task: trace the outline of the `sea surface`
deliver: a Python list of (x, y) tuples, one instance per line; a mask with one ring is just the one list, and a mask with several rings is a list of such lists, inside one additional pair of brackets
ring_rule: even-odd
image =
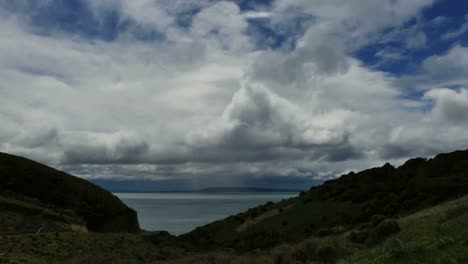
[(128, 206), (136, 210), (141, 228), (145, 230), (152, 231), (165, 230), (175, 235), (178, 235), (189, 232), (199, 226), (204, 225), (247, 210), (270, 201), (274, 202), (289, 198), (298, 195), (298, 193), (292, 192), (285, 193), (283, 192), (265, 193), (260, 193), (199, 193), (113, 193), (117, 196)]

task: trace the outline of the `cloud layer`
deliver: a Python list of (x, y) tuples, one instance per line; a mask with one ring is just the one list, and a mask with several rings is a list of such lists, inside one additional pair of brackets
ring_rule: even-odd
[[(441, 43), (450, 40), (454, 43), (442, 51), (428, 52), (428, 28), (441, 27), (448, 18), (421, 19), (424, 10), (435, 4), (433, 0), (393, 1), (322, 1), (282, 0), (246, 5), (239, 2), (217, 1), (165, 1), (133, 0), (79, 1), (82, 11), (66, 24), (58, 24), (52, 19), (68, 12), (69, 6), (60, 6), (57, 0), (44, 0), (35, 2), (2, 0), (0, 4), (0, 118), (0, 151), (23, 155), (89, 178), (148, 179), (173, 181), (183, 179), (201, 187), (213, 185), (242, 185), (284, 179), (322, 180), (335, 177), (343, 172), (379, 165), (388, 160), (398, 163), (414, 155), (430, 156), (439, 152), (468, 148), (468, 92), (467, 88), (468, 48), (456, 40), (466, 32), (464, 22), (440, 38)], [(426, 49), (414, 69), (403, 73), (381, 70), (377, 66), (403, 60), (410, 53)], [(381, 61), (372, 65), (357, 55), (371, 45), (385, 45), (375, 54)], [(93, 31), (79, 21), (93, 21)], [(401, 43), (391, 48), (388, 43)]]

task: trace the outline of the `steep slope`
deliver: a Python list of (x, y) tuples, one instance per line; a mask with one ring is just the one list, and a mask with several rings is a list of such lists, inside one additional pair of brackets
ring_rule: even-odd
[[(275, 203), (269, 202), (264, 205), (199, 228), (192, 232), (179, 237), (172, 236), (166, 232), (145, 233), (141, 235), (85, 233), (63, 233), (25, 234), (0, 236), (0, 255), (9, 263), (201, 263), (264, 264), (294, 263), (468, 263), (468, 196), (462, 194), (468, 194), (468, 151), (458, 151), (452, 153), (442, 154), (432, 159), (412, 159), (396, 169), (388, 164), (380, 168), (375, 168), (356, 173), (351, 173), (313, 188), (297, 197)], [(25, 199), (29, 204), (19, 204), (28, 208), (30, 204), (43, 206), (42, 202)]]
[(441, 154), (432, 159), (426, 159), (418, 158), (409, 160), (403, 165), (397, 168), (387, 164), (379, 168), (374, 168), (357, 173), (352, 172), (335, 180), (327, 181), (323, 185), (312, 188), (298, 197), (276, 203), (268, 203), (264, 205), (214, 223), (201, 227), (182, 237), (198, 244), (217, 244), (244, 250), (252, 250), (258, 248), (267, 248), (285, 242), (299, 241), (312, 235), (325, 235), (344, 231), (358, 224), (368, 222), (374, 217), (390, 217), (408, 214), (417, 210), (432, 206), (444, 201), (454, 199), (468, 193), (468, 151), (458, 151), (451, 153)]
[(350, 242), (348, 232), (322, 237), (310, 237), (298, 243), (283, 244), (272, 248), (242, 254), (227, 250), (217, 250), (201, 254), (197, 254), (178, 259), (162, 262), (168, 264), (193, 264), (216, 263), (246, 264), (311, 263), (371, 264), (407, 264), (422, 263), (426, 264), (447, 263), (457, 263), (464, 264), (468, 262), (468, 195), (459, 199), (441, 204), (403, 217), (398, 220), (401, 230), (383, 242), (371, 245), (367, 247)]
[[(125, 205), (115, 196), (103, 189), (82, 179), (33, 161), (21, 157), (0, 153), (0, 195), (6, 200), (17, 200), (29, 207), (35, 207), (35, 210), (24, 210), (20, 212), (26, 220), (43, 214), (46, 209), (55, 212), (58, 218), (66, 216), (75, 219), (80, 219), (85, 223), (87, 230), (98, 232), (140, 232), (136, 212)], [(3, 204), (4, 212), (7, 208)]]
[(435, 263), (468, 263), (468, 196), (465, 197), (423, 210), (405, 217), (399, 220), (401, 230), (398, 234), (381, 244), (369, 249), (365, 249), (356, 253), (352, 258), (342, 264), (386, 264), (399, 263), (403, 264), (422, 263), (428, 264)]

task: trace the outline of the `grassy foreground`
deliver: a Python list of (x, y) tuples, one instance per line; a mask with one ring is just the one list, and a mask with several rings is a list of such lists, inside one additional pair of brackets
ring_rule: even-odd
[(135, 212), (110, 193), (83, 180), (32, 161), (22, 158), (0, 153), (0, 263), (211, 263), (233, 264), (240, 263), (271, 263), (275, 264), (320, 263), (468, 263), (468, 173), (468, 150), (436, 155), (433, 159), (410, 159), (397, 169), (389, 164), (356, 173), (352, 172), (318, 186), (313, 187), (299, 196), (276, 203), (271, 202), (198, 228), (187, 234), (175, 238), (166, 232), (158, 232), (138, 234), (139, 228)]
[(122, 263), (165, 263), (169, 264), (190, 263), (252, 264), (259, 263), (269, 264), (310, 263), (335, 263), (337, 258), (343, 258), (339, 264), (371, 264), (409, 263), (413, 264), (448, 263), (468, 263), (468, 196), (402, 217), (399, 221), (402, 230), (382, 243), (368, 247), (356, 244), (347, 239), (348, 232), (322, 237), (312, 236), (298, 243), (285, 244), (266, 249), (241, 253), (227, 248), (195, 249), (168, 235), (99, 234), (95, 233), (54, 233), (7, 236), (0, 237), (0, 253), (5, 254), (0, 263)]
[(343, 262), (343, 264), (381, 264), (402, 263), (415, 264), (419, 263), (423, 264), (438, 263), (468, 263), (468, 195), (460, 199), (427, 209), (403, 218), (399, 221), (402, 229), (400, 233), (389, 239), (383, 243), (373, 248), (356, 253), (351, 259)]

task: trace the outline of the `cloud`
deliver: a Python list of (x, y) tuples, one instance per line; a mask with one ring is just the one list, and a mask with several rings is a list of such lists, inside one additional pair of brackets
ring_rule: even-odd
[(349, 66), (349, 61), (342, 48), (338, 45), (334, 45), (319, 37), (315, 38), (315, 32), (308, 32), (303, 39), (299, 40), (298, 46), (295, 50), (288, 54), (280, 53), (272, 51), (266, 51), (259, 54), (257, 59), (253, 64), (248, 74), (250, 79), (265, 81), (269, 84), (286, 86), (302, 85), (315, 76), (322, 75), (333, 75), (343, 73), (347, 71)]
[(63, 139), (64, 150), (63, 163), (66, 164), (122, 164), (140, 162), (149, 149), (148, 144), (137, 137), (126, 135), (121, 133), (109, 134), (93, 134), (86, 133), (78, 135), (68, 135), (68, 137)]
[(454, 90), (445, 88), (446, 89), (434, 89), (429, 91), (425, 93), (424, 98), (428, 99), (433, 101), (434, 105), (432, 112), (438, 120), (445, 122), (451, 122), (461, 124), (465, 124), (468, 120), (468, 90), (464, 89), (460, 89), (459, 91)]
[(422, 68), (427, 76), (430, 78), (442, 81), (452, 81), (456, 82), (464, 79), (467, 73), (468, 59), (468, 48), (461, 46), (456, 46), (451, 49), (445, 54), (431, 56), (425, 59), (422, 64)]
[(376, 68), (380, 66), (387, 65), (395, 62), (400, 61), (405, 59), (405, 55), (404, 52), (398, 50), (390, 49), (383, 49), (378, 51), (373, 55), (377, 58), (379, 58), (379, 62), (372, 67)]
[(352, 48), (356, 48), (368, 43), (372, 35), (378, 33), (380, 36), (380, 30), (386, 29), (402, 25), (406, 21), (416, 15), (424, 8), (436, 2), (432, 0), (396, 1), (391, 0), (379, 1), (368, 0), (362, 1), (347, 1), (344, 3), (340, 1), (300, 0), (280, 0), (275, 2), (276, 21), (280, 23), (287, 19), (291, 19), (292, 14), (300, 15), (307, 14), (317, 18), (312, 25), (318, 28), (322, 33), (338, 35), (340, 39)]
[(468, 61), (468, 48), (460, 45), (456, 45), (441, 54), (437, 54), (426, 57), (417, 68), (417, 73), (403, 76), (396, 81), (395, 85), (400, 87), (400, 89), (405, 90), (411, 93), (414, 92), (419, 93), (433, 89), (437, 89), (443, 87), (464, 87), (468, 85), (467, 73)]
[(428, 23), (432, 26), (433, 26), (437, 27), (446, 23), (451, 20), (449, 19), (451, 18), (449, 18), (445, 16), (438, 16), (434, 18)]
[[(0, 42), (0, 150), (27, 156), (87, 178), (150, 179), (165, 181), (190, 181), (194, 186), (284, 183), (290, 179), (298, 184), (333, 177), (341, 172), (380, 165), (389, 159), (396, 163), (412, 155), (429, 155), (466, 146), (466, 93), (465, 88), (468, 50), (459, 44), (442, 54), (436, 54), (424, 59), (417, 72), (402, 77), (370, 68), (356, 57), (356, 52), (370, 43), (385, 45), (397, 39), (404, 47), (418, 49), (427, 44), (423, 24), (408, 28), (408, 23), (434, 2), (429, 0), (397, 1), (327, 1), (277, 0), (271, 4), (248, 10), (232, 1), (189, 1), (107, 0), (103, 1), (86, 1), (93, 19), (104, 25), (108, 14), (114, 14), (115, 38), (96, 37), (59, 27), (52, 30), (49, 26), (32, 25), (27, 12), (43, 15), (40, 8), (32, 6), (31, 11), (14, 11), (1, 4), (0, 30), (3, 36)], [(409, 53), (396, 49), (383, 49), (375, 55), (383, 59), (397, 61)], [(269, 32), (277, 45), (256, 45), (263, 34), (252, 34), (252, 27)], [(156, 31), (159, 37), (145, 38), (137, 34)]]
[(465, 21), (457, 30), (453, 31), (447, 32), (440, 37), (444, 40), (451, 40), (459, 37), (463, 35), (467, 32), (468, 32), (468, 15), (465, 15)]
[(247, 86), (238, 91), (220, 118), (211, 123), (208, 127), (189, 135), (188, 140), (189, 144), (199, 147), (209, 146), (213, 145), (220, 146), (226, 146), (230, 148), (251, 148), (290, 147), (294, 148), (308, 147), (333, 144), (339, 144), (345, 140), (345, 132), (340, 130), (338, 122), (330, 122), (334, 125), (320, 123), (308, 117), (298, 108), (289, 102), (266, 89), (261, 87), (251, 87)]
[(247, 49), (251, 46), (249, 38), (244, 34), (247, 28), (248, 24), (245, 16), (242, 15), (238, 6), (234, 2), (221, 1), (203, 9), (194, 16), (191, 28), (191, 31), (195, 36), (205, 38), (211, 38), (218, 41), (222, 48), (233, 50), (240, 50)]
[(248, 19), (262, 19), (271, 18), (272, 14), (270, 12), (262, 11), (248, 11), (243, 13), (243, 16)]
[(58, 139), (58, 133), (57, 129), (53, 128), (36, 128), (34, 134), (31, 134), (27, 131), (22, 131), (18, 134), (12, 139), (12, 143), (22, 147), (32, 149), (56, 143), (55, 141)]
[(410, 36), (406, 39), (406, 44), (407, 48), (412, 49), (418, 48), (422, 48), (426, 46), (427, 41), (427, 37), (425, 33), (423, 32), (419, 32), (415, 34)]

